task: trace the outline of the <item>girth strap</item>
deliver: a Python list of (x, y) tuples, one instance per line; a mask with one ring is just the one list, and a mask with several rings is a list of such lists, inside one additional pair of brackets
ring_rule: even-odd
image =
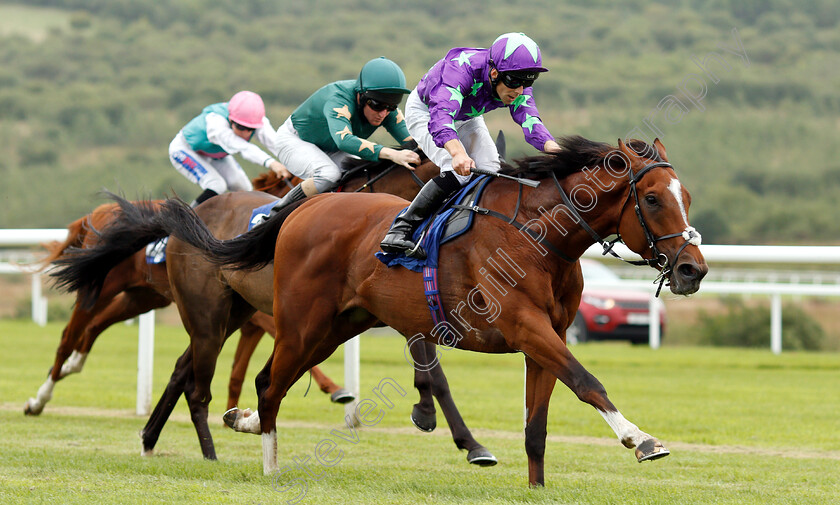
[(513, 218), (493, 210), (481, 207), (477, 205), (469, 206), (454, 204), (451, 208), (462, 210), (468, 210), (480, 214), (494, 217), (504, 221), (512, 225), (521, 231), (523, 230), (531, 236), (536, 241), (541, 245), (562, 259), (570, 263), (574, 263), (576, 261), (558, 249), (552, 244), (544, 238), (539, 236), (537, 233), (521, 224)]

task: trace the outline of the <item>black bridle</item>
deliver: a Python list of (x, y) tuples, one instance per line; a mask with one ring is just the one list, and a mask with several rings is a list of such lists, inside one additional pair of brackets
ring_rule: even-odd
[[(673, 270), (673, 266), (665, 254), (659, 251), (657, 242), (672, 238), (683, 237), (685, 241), (678, 250), (674, 258), (674, 266), (678, 261), (679, 256), (689, 244), (700, 245), (701, 236), (693, 227), (689, 226), (683, 231), (655, 237), (648, 226), (641, 210), (641, 206), (636, 185), (644, 175), (656, 167), (673, 168), (670, 163), (659, 161), (647, 165), (636, 173), (628, 166), (629, 191), (620, 211), (616, 226), (616, 238), (610, 241), (603, 240), (586, 222), (580, 214), (561, 185), (555, 173), (551, 172), (554, 181), (564, 203), (572, 214), (578, 219), (580, 224), (594, 240), (602, 246), (603, 250), (602, 255), (609, 254), (616, 258), (629, 264), (640, 266), (645, 265), (659, 269), (660, 273), (654, 281), (659, 283), (656, 293), (657, 298), (665, 281), (671, 274)], [(613, 250), (615, 244), (623, 241), (618, 229), (624, 210), (632, 195), (635, 212), (652, 254), (651, 259), (633, 260), (626, 260)]]
[[(653, 168), (673, 168), (670, 163), (659, 161), (647, 165), (635, 173), (628, 163), (628, 173), (629, 189), (628, 194), (622, 205), (616, 227), (615, 239), (608, 241), (603, 239), (582, 217), (561, 185), (555, 172), (551, 171), (552, 178), (564, 204), (577, 222), (603, 249), (602, 255), (610, 254), (617, 259), (636, 266), (648, 265), (659, 270), (659, 274), (653, 283), (659, 283), (655, 296), (659, 296), (664, 283), (673, 271), (673, 267), (664, 253), (660, 252), (656, 244), (660, 241), (681, 236), (685, 239), (674, 258), (675, 265), (680, 255), (689, 244), (700, 246), (701, 236), (693, 227), (689, 226), (683, 231), (656, 237), (651, 232), (642, 213), (636, 183)], [(623, 241), (618, 229), (625, 209), (632, 195), (634, 202), (635, 212), (652, 254), (651, 259), (633, 260), (626, 260), (613, 250), (615, 244)], [(522, 199), (522, 183), (519, 187), (519, 196), (513, 218), (498, 212), (475, 205), (471, 206), (454, 205), (453, 207), (467, 209), (480, 214), (489, 215), (503, 220), (532, 236), (536, 241), (562, 259), (570, 263), (577, 261), (558, 249), (552, 244), (529, 228), (516, 221)]]

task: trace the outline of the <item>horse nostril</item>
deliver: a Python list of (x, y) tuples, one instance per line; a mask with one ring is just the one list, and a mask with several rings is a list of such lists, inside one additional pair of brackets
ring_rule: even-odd
[(702, 277), (702, 276), (699, 270), (694, 264), (684, 263), (679, 265), (677, 269), (680, 276), (687, 280), (694, 280)]

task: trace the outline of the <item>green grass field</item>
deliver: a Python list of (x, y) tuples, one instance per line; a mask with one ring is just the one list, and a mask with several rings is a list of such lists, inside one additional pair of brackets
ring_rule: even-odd
[[(493, 468), (472, 468), (453, 446), (441, 414), (435, 434), (419, 433), (407, 419), (417, 397), (400, 338), (367, 335), (362, 338), (362, 397), (375, 398), (371, 390), (385, 377), (404, 387), (406, 396), (392, 395), (394, 409), (383, 408), (383, 419), (373, 428), (359, 428), (359, 441), (353, 445), (330, 434), (332, 429), (343, 429), (343, 407), (332, 405), (314, 386), (305, 398), (307, 379), (294, 387), (281, 407), (278, 428), (280, 467), (310, 457), (311, 477), (296, 469), (284, 477), (308, 484), (300, 503), (632, 503), (739, 503), (840, 503), (840, 440), (837, 427), (840, 416), (840, 354), (786, 353), (777, 357), (764, 350), (665, 348), (656, 351), (619, 344), (591, 344), (574, 347), (575, 356), (605, 385), (613, 401), (628, 419), (664, 442), (673, 455), (653, 463), (637, 464), (631, 450), (623, 449), (600, 416), (558, 383), (549, 417), (545, 489), (529, 489), (522, 431), (523, 368), (521, 355), (491, 356), (447, 350), (441, 359), (462, 414), (476, 436), (501, 462)], [(43, 381), (61, 332), (60, 323), (41, 328), (24, 321), (0, 320), (0, 502), (5, 503), (292, 503), (299, 492), (277, 492), (272, 479), (262, 475), (260, 437), (235, 433), (221, 425), (234, 341), (222, 352), (214, 385), (211, 421), (219, 462), (203, 461), (184, 401), (180, 402), (160, 439), (155, 456), (141, 459), (138, 433), (147, 419), (134, 415), (136, 379), (136, 326), (119, 325), (107, 331), (95, 346), (83, 372), (58, 383), (53, 399), (39, 418), (23, 416), (22, 406)], [(178, 354), (186, 347), (187, 337), (180, 327), (157, 325), (154, 392), (160, 394)], [(314, 463), (313, 453), (320, 440), (335, 439), (343, 459), (326, 469)], [(255, 408), (252, 377), (270, 350), (267, 339), (258, 349), (240, 406)], [(341, 351), (322, 366), (337, 382), (343, 382)]]

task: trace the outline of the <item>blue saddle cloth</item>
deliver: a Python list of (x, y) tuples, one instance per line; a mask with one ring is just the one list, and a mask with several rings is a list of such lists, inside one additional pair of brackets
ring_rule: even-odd
[(166, 261), (166, 248), (168, 241), (168, 236), (151, 243), (146, 246), (146, 264), (160, 264)]
[[(475, 214), (470, 211), (460, 211), (451, 207), (456, 204), (463, 205), (462, 201), (469, 200), (474, 204), (477, 202), (490, 179), (488, 176), (480, 176), (472, 180), (453, 197), (445, 205), (438, 213), (425, 220), (414, 232), (413, 239), (415, 243), (419, 240), (427, 256), (424, 260), (406, 256), (401, 253), (388, 253), (381, 251), (374, 253), (376, 257), (390, 268), (399, 265), (403, 266), (415, 272), (422, 272), (424, 267), (437, 268), (438, 262), (440, 245), (459, 236), (467, 231), (470, 227)], [(455, 230), (449, 230), (450, 220), (456, 213), (466, 212), (465, 222)], [(407, 207), (400, 214), (405, 211)]]
[(255, 208), (252, 212), (249, 222), (248, 227), (248, 232), (256, 225), (256, 221), (262, 216), (269, 217), (271, 208), (280, 200), (278, 199), (259, 207)]

